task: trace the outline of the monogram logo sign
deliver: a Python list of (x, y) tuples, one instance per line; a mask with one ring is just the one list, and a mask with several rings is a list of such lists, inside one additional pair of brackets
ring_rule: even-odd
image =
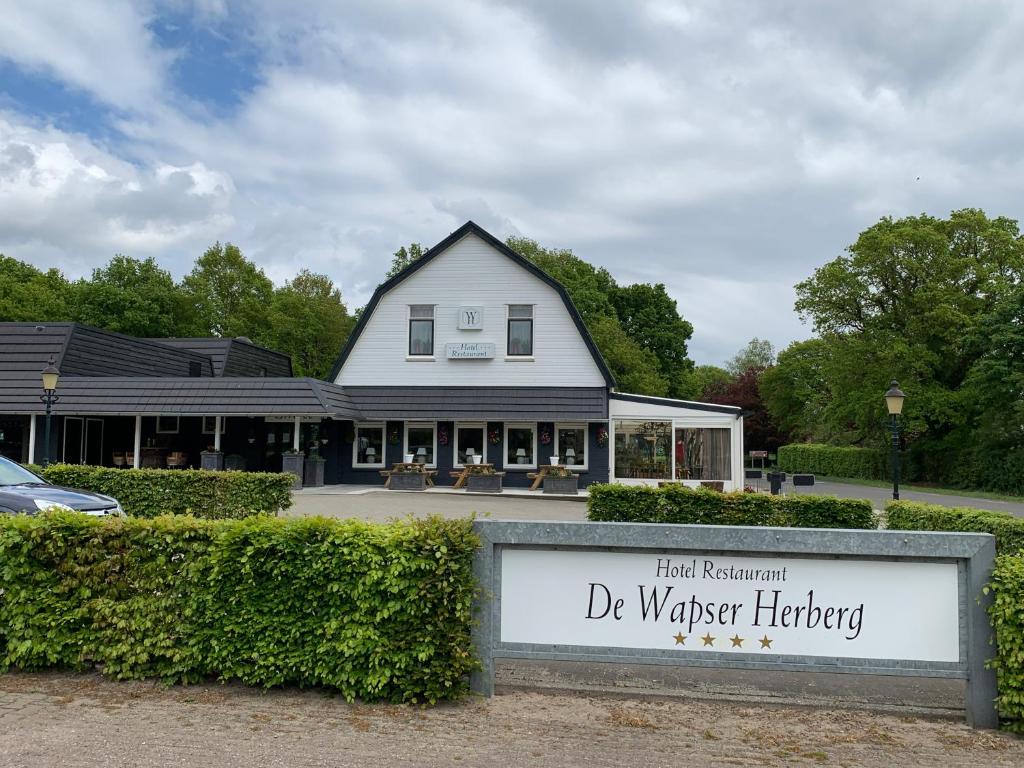
[(458, 330), (483, 330), (484, 310), (483, 306), (461, 306), (458, 312)]

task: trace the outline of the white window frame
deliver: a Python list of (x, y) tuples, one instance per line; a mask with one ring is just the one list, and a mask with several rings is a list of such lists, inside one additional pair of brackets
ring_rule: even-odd
[(437, 449), (437, 444), (438, 430), (436, 421), (404, 421), (403, 438), (403, 457), (410, 453), (409, 446), (409, 428), (425, 428), (430, 427), (433, 431), (433, 447), (432, 451), (433, 461), (423, 465), (428, 468), (436, 468), (438, 456)]
[[(537, 327), (536, 310), (536, 304), (531, 302), (510, 302), (505, 305), (505, 319), (504, 336), (505, 360), (510, 361), (531, 362), (535, 360), (536, 348), (536, 331)], [(510, 313), (511, 306), (531, 306), (531, 354), (527, 355), (514, 355), (509, 353), (510, 333), (510, 321), (514, 319), (526, 319), (524, 318), (511, 318)]]
[[(536, 423), (504, 423), (503, 448), (504, 453), (503, 458), (503, 464), (505, 471), (521, 471), (536, 470), (538, 465), (537, 461), (538, 455), (538, 429)], [(531, 429), (533, 436), (532, 463), (528, 464), (509, 463), (508, 458), (508, 451), (509, 445), (508, 434), (510, 429)]]
[(459, 429), (475, 429), (480, 431), (483, 436), (483, 451), (481, 463), (488, 463), (487, 454), (488, 446), (487, 431), (487, 427), (486, 423), (480, 422), (456, 422), (454, 425), (453, 448), (453, 468), (464, 468), (464, 464), (459, 463), (458, 458), (459, 453), (458, 438)]
[(559, 429), (582, 429), (584, 433), (584, 463), (571, 465), (572, 469), (588, 470), (589, 466), (590, 449), (589, 438), (589, 424), (580, 422), (569, 422), (567, 423), (556, 423), (554, 428), (555, 432), (554, 439), (555, 453), (563, 464), (565, 464), (565, 457), (560, 446), (558, 433)]
[[(381, 468), (385, 466), (387, 445), (386, 426), (383, 422), (354, 423), (354, 435), (352, 453), (352, 467), (356, 469), (361, 468)], [(358, 453), (359, 429), (376, 429), (380, 430), (382, 438), (381, 443), (381, 452), (380, 461), (376, 463), (360, 463), (357, 461)]]
[[(437, 349), (437, 304), (415, 303), (406, 304), (407, 314), (405, 342), (406, 359), (412, 361), (434, 361)], [(432, 352), (428, 355), (419, 354), (415, 355), (411, 353), (411, 324), (413, 320), (411, 312), (413, 305), (418, 306), (431, 306), (433, 315), (431, 319), (432, 327)], [(418, 320), (426, 320), (426, 318), (415, 318)]]

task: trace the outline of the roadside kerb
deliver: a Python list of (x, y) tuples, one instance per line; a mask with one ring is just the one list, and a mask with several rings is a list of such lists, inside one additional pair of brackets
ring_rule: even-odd
[[(982, 589), (990, 579), (994, 563), (995, 543), (992, 535), (913, 532), (613, 523), (477, 520), (473, 528), (483, 543), (474, 560), (474, 569), (482, 588), (477, 607), (474, 641), (482, 667), (471, 679), (473, 691), (490, 696), (493, 692), (494, 658), (620, 663), (637, 663), (793, 671), (958, 678), (966, 680), (966, 711), (969, 724), (982, 728), (997, 728), (995, 673), (985, 665), (994, 654), (987, 609), (992, 600)], [(829, 656), (710, 652), (651, 648), (502, 642), (502, 553), (510, 549), (630, 553), (683, 556), (780, 557), (823, 561), (853, 560), (956, 564), (959, 614), (958, 661), (907, 660)]]

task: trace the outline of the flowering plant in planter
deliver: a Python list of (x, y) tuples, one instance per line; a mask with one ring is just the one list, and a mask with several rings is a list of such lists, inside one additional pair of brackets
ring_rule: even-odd
[(596, 440), (599, 447), (603, 448), (608, 445), (609, 435), (607, 427), (601, 426), (597, 429)]
[(500, 443), (501, 439), (501, 435), (497, 429), (493, 429), (488, 432), (488, 440), (492, 445), (496, 445)]
[(548, 469), (546, 477), (557, 478), (570, 478), (574, 476), (572, 470), (565, 466), (553, 466)]
[(480, 465), (470, 464), (472, 465), (467, 465), (468, 475), (494, 475), (496, 472), (493, 466)]

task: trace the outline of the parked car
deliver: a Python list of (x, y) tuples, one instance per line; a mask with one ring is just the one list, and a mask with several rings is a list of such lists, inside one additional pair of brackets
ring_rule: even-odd
[(41, 510), (53, 508), (69, 511), (78, 511), (92, 516), (124, 515), (120, 503), (112, 497), (91, 492), (52, 485), (20, 465), (0, 455), (0, 513), (34, 514)]

